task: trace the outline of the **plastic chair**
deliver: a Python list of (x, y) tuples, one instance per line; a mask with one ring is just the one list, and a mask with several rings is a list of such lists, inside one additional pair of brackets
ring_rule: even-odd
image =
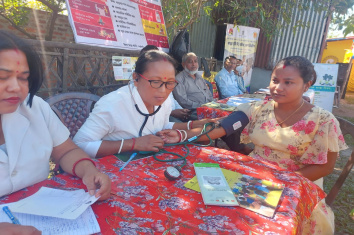
[[(330, 191), (327, 195), (325, 199), (327, 205), (331, 206), (333, 203), (339, 191), (350, 172), (354, 164), (354, 150), (351, 155), (341, 173), (334, 185), (332, 187)], [(354, 138), (354, 124), (346, 120), (339, 117), (337, 117), (338, 122), (339, 120), (341, 130), (343, 135), (343, 136), (347, 134), (351, 135), (352, 138)]]
[(94, 105), (100, 98), (99, 96), (93, 94), (78, 92), (70, 92), (66, 93), (63, 93), (47, 98), (46, 101), (50, 105), (52, 109), (57, 115), (64, 125), (69, 129), (70, 133), (70, 138), (73, 138), (79, 129), (83, 124), (89, 115)]

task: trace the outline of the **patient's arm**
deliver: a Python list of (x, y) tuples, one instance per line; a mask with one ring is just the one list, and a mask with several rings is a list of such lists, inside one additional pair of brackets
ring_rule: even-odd
[(336, 160), (338, 156), (338, 152), (328, 152), (327, 157), (327, 163), (323, 164), (314, 164), (305, 166), (297, 171), (295, 172), (311, 180), (312, 181), (314, 181), (330, 174), (331, 174), (334, 168)]

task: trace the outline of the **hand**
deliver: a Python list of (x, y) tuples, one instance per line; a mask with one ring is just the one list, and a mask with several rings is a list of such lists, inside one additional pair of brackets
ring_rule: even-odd
[[(93, 167), (94, 168), (85, 169), (85, 171), (84, 175), (82, 179), (83, 182), (86, 186), (90, 195), (94, 195), (94, 193), (96, 197), (101, 197), (97, 200), (105, 200), (109, 198), (110, 197), (111, 187), (111, 181), (107, 175), (100, 172), (95, 168)], [(99, 190), (96, 192), (97, 188)]]
[(156, 133), (157, 136), (161, 137), (162, 140), (166, 143), (178, 143), (180, 136), (176, 130), (169, 129), (167, 130), (163, 130)]
[(2, 222), (1, 224), (0, 222), (0, 228), (1, 234), (12, 235), (41, 235), (42, 233), (34, 227), (32, 226), (26, 226), (9, 223)]
[(176, 109), (171, 112), (171, 116), (172, 116), (181, 120), (184, 120), (189, 119), (191, 111), (188, 109)]
[(163, 148), (164, 142), (160, 137), (153, 135), (148, 135), (137, 138), (136, 137), (136, 141), (135, 145), (134, 150), (143, 151), (149, 151), (158, 152), (159, 150), (159, 149)]
[(222, 119), (226, 117), (217, 117), (219, 118), (208, 119), (204, 119), (196, 121), (193, 121), (193, 128), (198, 128), (198, 127), (202, 128), (206, 123), (217, 123)]

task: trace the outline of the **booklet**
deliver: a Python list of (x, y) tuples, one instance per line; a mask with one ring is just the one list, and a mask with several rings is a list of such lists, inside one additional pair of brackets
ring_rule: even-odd
[[(275, 183), (265, 180), (260, 179), (236, 172), (224, 169), (221, 169), (229, 186), (233, 192), (239, 204), (239, 206), (263, 215), (269, 217), (273, 217), (276, 208), (279, 202), (282, 193), (285, 185)], [(195, 177), (190, 180), (184, 185), (187, 188), (200, 192), (197, 177)]]
[(203, 200), (205, 205), (232, 206), (237, 206), (238, 204), (233, 193), (230, 188), (218, 164), (212, 163), (194, 163), (194, 166), (199, 185)]

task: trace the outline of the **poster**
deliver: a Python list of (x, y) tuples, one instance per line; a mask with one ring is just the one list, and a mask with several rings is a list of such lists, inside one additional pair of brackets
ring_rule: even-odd
[(330, 112), (332, 112), (335, 91), (337, 82), (337, 78), (339, 65), (337, 64), (326, 64), (314, 63), (314, 68), (316, 72), (317, 76), (316, 83), (309, 89), (313, 89), (315, 93), (314, 98), (314, 105), (318, 106)]
[(235, 28), (233, 24), (228, 24), (226, 31), (225, 42), (224, 59), (229, 56), (234, 56), (238, 59), (242, 59), (242, 64), (236, 68), (239, 75), (243, 77), (246, 89), (250, 92), (250, 84), (252, 73), (255, 57), (258, 41), (259, 33), (260, 29), (251, 27), (241, 26), (235, 26)]
[(148, 44), (154, 45), (165, 51), (169, 49), (167, 34), (160, 0), (66, 0), (67, 7), (69, 15), (69, 21), (73, 30), (76, 43), (88, 44), (97, 46), (114, 47), (130, 50), (140, 50)]
[(134, 57), (116, 56), (112, 56), (112, 61), (114, 74), (115, 80), (130, 80), (133, 72), (135, 68), (135, 64), (138, 58), (139, 57)]

